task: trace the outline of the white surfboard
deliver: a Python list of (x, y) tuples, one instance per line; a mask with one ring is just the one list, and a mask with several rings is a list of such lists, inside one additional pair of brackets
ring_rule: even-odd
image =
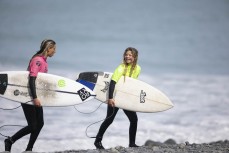
[[(126, 76), (124, 81), (124, 77), (121, 77), (115, 87), (114, 96), (115, 102), (115, 106), (120, 108), (132, 111), (141, 112), (146, 112), (148, 113), (164, 111), (169, 109), (173, 107), (173, 103), (170, 100), (164, 93), (150, 85), (142, 81), (128, 77), (127, 78)], [(106, 72), (84, 72), (79, 74), (77, 81), (88, 87), (95, 92), (96, 96), (95, 98), (103, 102), (107, 103), (108, 95), (109, 85), (112, 75), (112, 73)]]
[[(36, 81), (36, 90), (37, 96), (40, 100), (42, 106), (69, 106), (78, 104), (92, 99), (95, 97), (95, 93), (87, 87), (73, 80), (63, 77), (55, 75), (44, 73), (38, 73)], [(0, 72), (0, 96), (7, 99), (18, 102), (23, 103), (34, 104), (28, 101), (32, 101), (30, 90), (28, 83), (29, 73), (28, 71), (7, 71), (3, 72)]]

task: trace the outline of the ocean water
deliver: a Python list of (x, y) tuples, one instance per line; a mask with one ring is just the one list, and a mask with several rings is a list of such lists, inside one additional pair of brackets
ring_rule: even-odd
[[(49, 67), (49, 73), (64, 76), (75, 80), (78, 73), (84, 71), (107, 71), (112, 72), (122, 60), (122, 55), (126, 47), (133, 46), (139, 50), (139, 65), (143, 68), (139, 79), (148, 83), (162, 91), (171, 99), (175, 106), (170, 110), (158, 113), (138, 113), (139, 120), (136, 143), (141, 146), (149, 139), (162, 142), (170, 138), (180, 143), (187, 141), (191, 143), (201, 143), (229, 139), (228, 107), (229, 101), (229, 50), (229, 28), (229, 1), (225, 0), (194, 0), (190, 1), (174, 0), (166, 0), (162, 1), (156, 0), (119, 0), (115, 1), (99, 0), (95, 1), (89, 0), (68, 0), (64, 1), (58, 0), (36, 0), (32, 1), (26, 0), (0, 0), (0, 71), (19, 70), (26, 70), (30, 58), (39, 48), (41, 41), (46, 38), (54, 39), (57, 44), (57, 52), (54, 57), (48, 59)], [(47, 151), (56, 151), (76, 149), (93, 149), (94, 140), (86, 136), (95, 136), (101, 123), (92, 124), (105, 118), (107, 105), (95, 100), (73, 107), (44, 107), (45, 124), (34, 147), (34, 151), (40, 152)], [(123, 111), (119, 110), (115, 120), (104, 135), (103, 145), (108, 148), (120, 145), (124, 147), (128, 146), (128, 134), (129, 122)], [(0, 110), (0, 125), (12, 124), (27, 125), (22, 109), (10, 110)], [(25, 150), (29, 137), (25, 136), (13, 145), (12, 152), (17, 153)], [(0, 98), (0, 108), (13, 108), (21, 104)], [(5, 135), (12, 135), (21, 127), (2, 127), (0, 132)], [(0, 136), (0, 151), (4, 151), (4, 137)]]

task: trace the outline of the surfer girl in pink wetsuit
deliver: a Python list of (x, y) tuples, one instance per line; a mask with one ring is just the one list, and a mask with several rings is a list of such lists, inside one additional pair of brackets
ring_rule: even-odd
[(41, 100), (40, 102), (39, 97), (37, 97), (35, 84), (38, 73), (39, 72), (43, 73), (47, 73), (48, 71), (48, 66), (47, 59), (48, 57), (52, 57), (55, 53), (56, 48), (56, 44), (55, 41), (48, 39), (44, 39), (41, 44), (40, 49), (31, 59), (27, 70), (29, 71), (29, 85), (34, 105), (25, 104), (21, 104), (24, 112), (25, 117), (27, 121), (28, 125), (17, 132), (11, 137), (8, 137), (5, 141), (5, 151), (10, 151), (11, 149), (12, 144), (16, 142), (19, 139), (28, 134), (30, 134), (30, 138), (27, 146), (26, 151), (32, 151), (32, 149), (37, 138), (44, 124), (43, 113), (43, 109), (41, 105)]
[[(119, 109), (120, 108), (115, 107), (115, 100), (113, 99), (113, 95), (116, 83), (117, 83), (122, 76), (126, 76), (131, 77), (137, 79), (140, 73), (141, 69), (141, 67), (137, 64), (138, 56), (138, 52), (135, 48), (131, 47), (128, 47), (125, 51), (123, 55), (123, 63), (118, 66), (115, 70), (112, 76), (111, 81), (109, 87), (109, 96), (107, 110), (107, 114), (106, 119), (101, 125), (96, 137), (94, 144), (97, 149), (104, 149), (104, 148), (101, 142), (104, 134), (107, 129), (109, 126), (113, 121)], [(123, 109), (124, 112), (127, 116), (130, 122), (129, 133), (129, 147), (138, 147), (135, 143), (136, 134), (137, 130), (137, 124), (138, 120), (137, 113), (132, 111), (124, 110)]]

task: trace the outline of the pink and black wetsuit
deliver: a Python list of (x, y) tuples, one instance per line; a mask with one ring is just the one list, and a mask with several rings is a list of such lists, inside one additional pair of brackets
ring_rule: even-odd
[(32, 58), (30, 62), (28, 68), (30, 80), (29, 78), (29, 84), (31, 92), (32, 97), (33, 99), (37, 98), (36, 92), (35, 81), (38, 74), (38, 72), (47, 73), (48, 71), (48, 64), (46, 60), (48, 59), (43, 56), (34, 56), (36, 57)]
[[(27, 151), (31, 151), (36, 140), (44, 124), (43, 112), (43, 108), (32, 105), (25, 104), (21, 104), (24, 112), (24, 114), (28, 123), (28, 126), (25, 127), (20, 130), (10, 138), (10, 139), (12, 143), (16, 141), (22, 137), (28, 134), (32, 134), (30, 136), (29, 142), (26, 149)], [(37, 98), (36, 92), (36, 88), (35, 83), (38, 72), (46, 73), (48, 70), (48, 65), (44, 56), (36, 56), (31, 59), (31, 60), (28, 67), (29, 75), (29, 85), (31, 92), (32, 97), (33, 99)]]
[(48, 67), (47, 58), (46, 58), (43, 56), (37, 56), (35, 57), (31, 60), (29, 65), (28, 70), (30, 72), (30, 76), (32, 76), (36, 77), (39, 71), (40, 72), (47, 73), (48, 71)]
[(37, 138), (44, 124), (43, 109), (43, 107), (39, 106), (39, 101), (41, 104), (45, 103), (45, 98), (44, 101), (40, 101), (39, 98), (36, 94), (36, 83), (40, 83), (35, 81), (38, 75), (39, 77), (39, 72), (42, 73), (47, 73), (48, 70), (47, 57), (51, 57), (55, 54), (56, 45), (55, 41), (54, 41), (50, 39), (44, 39), (41, 44), (40, 49), (34, 54), (29, 63), (27, 70), (29, 71), (29, 76), (28, 74), (29, 79), (28, 84), (31, 97), (32, 97), (31, 101), (37, 105), (31, 105), (27, 103), (25, 103), (21, 104), (23, 109), (24, 114), (27, 121), (28, 125), (24, 127), (17, 132), (11, 137), (8, 137), (8, 138), (4, 140), (5, 144), (5, 151), (11, 151), (12, 144), (18, 140), (19, 139), (28, 134), (30, 134), (29, 142), (25, 151), (32, 151), (32, 149)]

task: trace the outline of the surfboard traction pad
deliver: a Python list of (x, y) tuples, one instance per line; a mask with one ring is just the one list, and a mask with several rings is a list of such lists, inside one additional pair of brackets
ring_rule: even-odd
[(0, 94), (4, 95), (5, 92), (8, 84), (8, 75), (6, 74), (0, 74)]
[(97, 82), (98, 78), (98, 76), (103, 76), (104, 74), (104, 72), (82, 72), (81, 74), (80, 72), (78, 79), (76, 81), (86, 86), (92, 90), (94, 90), (94, 88)]
[(80, 80), (84, 80), (92, 83), (96, 83), (97, 81), (97, 79), (99, 75), (103, 75), (103, 72), (83, 72), (81, 73), (80, 73), (78, 78), (77, 81)]

